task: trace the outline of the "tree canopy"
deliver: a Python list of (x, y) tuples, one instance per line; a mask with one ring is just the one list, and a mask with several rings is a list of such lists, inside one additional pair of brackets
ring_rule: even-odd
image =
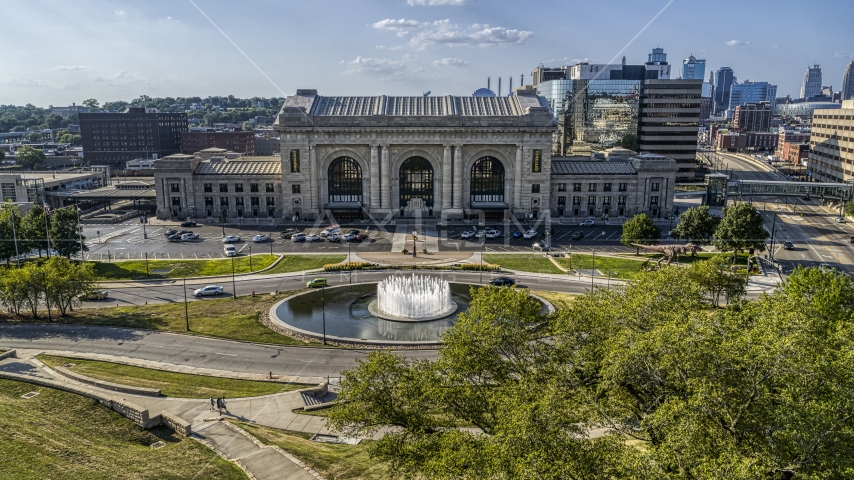
[(330, 425), (339, 431), (365, 435), (390, 426), (385, 436), (371, 447), (371, 453), (400, 476), (431, 478), (511, 478), (572, 479), (652, 478), (739, 479), (846, 478), (854, 473), (854, 294), (851, 277), (799, 267), (779, 289), (750, 302), (736, 296), (725, 308), (711, 309), (710, 289), (697, 279), (707, 274), (672, 266), (643, 274), (624, 287), (594, 290), (549, 314), (540, 313), (539, 304), (523, 290), (484, 287), (474, 292), (470, 308), (445, 335), (437, 361), (406, 358), (389, 352), (372, 352), (359, 366), (344, 373), (337, 407), (330, 412)]
[(765, 251), (765, 243), (770, 234), (764, 226), (763, 217), (754, 206), (748, 203), (740, 203), (723, 209), (724, 216), (715, 230), (713, 245), (721, 251), (733, 251), (734, 259), (739, 251), (753, 248), (761, 251)]
[(34, 169), (36, 166), (45, 162), (46, 158), (44, 151), (35, 148), (29, 145), (23, 145), (17, 149), (16, 158), (17, 164), (29, 169)]
[[(657, 243), (661, 236), (661, 232), (659, 228), (655, 226), (651, 218), (644, 213), (640, 213), (624, 223), (623, 228), (622, 235), (620, 240), (623, 245), (631, 248), (635, 243), (640, 244), (652, 244)], [(640, 249), (636, 247), (636, 254)]]
[(721, 218), (711, 215), (709, 206), (701, 206), (688, 209), (679, 216), (679, 222), (671, 233), (674, 238), (681, 239), (685, 239), (694, 244), (701, 245), (710, 243)]

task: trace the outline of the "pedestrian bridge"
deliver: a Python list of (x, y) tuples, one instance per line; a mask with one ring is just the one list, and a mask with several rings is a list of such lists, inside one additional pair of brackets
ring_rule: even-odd
[(802, 197), (844, 202), (850, 201), (854, 195), (854, 183), (835, 183), (783, 181), (741, 180), (731, 180), (726, 174), (714, 173), (705, 176), (707, 203), (711, 206), (725, 206), (727, 198), (734, 197), (739, 198), (757, 196)]

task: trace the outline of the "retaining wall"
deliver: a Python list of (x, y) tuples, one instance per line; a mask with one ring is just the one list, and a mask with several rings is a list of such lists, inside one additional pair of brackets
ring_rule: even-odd
[(17, 358), (16, 355), (16, 350), (13, 349), (0, 354), (0, 360), (2, 360), (8, 358)]
[(162, 392), (158, 389), (154, 389), (117, 384), (89, 377), (69, 370), (63, 367), (57, 366), (52, 369), (62, 375), (78, 382), (109, 390), (125, 393), (148, 396), (160, 396)]

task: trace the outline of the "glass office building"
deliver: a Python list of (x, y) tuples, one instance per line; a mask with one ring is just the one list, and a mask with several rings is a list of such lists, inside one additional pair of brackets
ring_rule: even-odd
[(553, 140), (552, 156), (587, 156), (594, 152), (616, 147), (637, 150), (637, 137), (641, 86), (642, 80), (610, 79), (595, 79), (591, 80), (555, 80), (539, 83), (538, 94), (546, 98), (558, 123), (558, 129)]

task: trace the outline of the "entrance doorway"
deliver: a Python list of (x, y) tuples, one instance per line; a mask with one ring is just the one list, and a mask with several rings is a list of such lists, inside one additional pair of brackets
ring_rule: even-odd
[(422, 205), (428, 210), (432, 210), (434, 205), (433, 182), (433, 169), (431, 164), (423, 157), (409, 157), (401, 166), (399, 172), (399, 206), (403, 215), (403, 209), (407, 207), (412, 199), (420, 197)]

